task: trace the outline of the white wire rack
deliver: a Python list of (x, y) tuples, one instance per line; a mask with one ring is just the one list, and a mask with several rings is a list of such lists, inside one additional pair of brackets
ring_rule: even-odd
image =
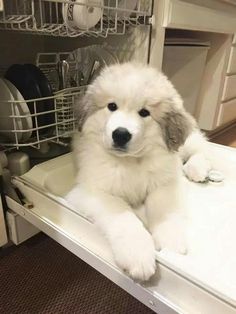
[(0, 29), (4, 29), (17, 31), (30, 32), (47, 35), (74, 37), (83, 35), (87, 36), (106, 37), (110, 34), (124, 34), (130, 25), (137, 25), (149, 23), (149, 18), (151, 14), (152, 0), (62, 0), (4, 0), (4, 7), (3, 12), (0, 12)]
[(66, 86), (64, 87), (73, 87), (80, 86), (79, 81), (78, 74), (79, 76), (79, 68), (75, 53), (71, 52), (51, 52), (47, 53), (38, 53), (36, 59), (36, 64), (45, 75), (50, 83), (53, 92), (57, 92), (60, 88), (60, 86), (57, 66), (58, 64), (61, 60), (65, 60), (68, 62), (69, 66), (69, 71), (67, 77)]
[(66, 141), (65, 138), (70, 137), (77, 128), (76, 118), (74, 112), (74, 108), (75, 104), (85, 92), (86, 86), (83, 87), (69, 88), (62, 90), (52, 97), (50, 97), (20, 101), (1, 101), (1, 105), (10, 106), (11, 110), (10, 109), (11, 114), (5, 116), (1, 115), (0, 119), (5, 121), (5, 125), (9, 125), (9, 129), (0, 129), (0, 145), (6, 148), (14, 147), (18, 149), (22, 147), (30, 146), (39, 149), (43, 143), (52, 141), (59, 144), (66, 145)]

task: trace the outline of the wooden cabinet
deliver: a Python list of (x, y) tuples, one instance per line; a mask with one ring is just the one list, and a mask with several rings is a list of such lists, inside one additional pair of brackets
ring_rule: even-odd
[(223, 91), (222, 96), (222, 101), (226, 101), (231, 99), (236, 98), (236, 75), (232, 75), (230, 76), (226, 76), (225, 79)]
[(236, 74), (236, 46), (232, 46), (230, 53), (229, 61), (227, 69), (227, 74)]
[(236, 30), (236, 19), (232, 8), (232, 6), (234, 10), (234, 6), (223, 3), (220, 1), (196, 1), (192, 0), (188, 1), (178, 0), (165, 0), (163, 6), (164, 4), (164, 11), (165, 13), (162, 20), (162, 26), (170, 28), (187, 29), (197, 31), (209, 31), (219, 33), (231, 33), (232, 29)]
[(223, 125), (232, 121), (236, 120), (236, 51), (235, 36), (233, 36), (232, 44), (228, 61), (227, 70), (227, 74), (225, 77), (224, 86), (222, 94), (222, 103), (220, 104), (217, 119), (216, 127), (218, 127), (223, 126)]
[(218, 127), (227, 123), (235, 119), (236, 119), (236, 98), (234, 99), (224, 103), (221, 103), (216, 126)]
[(152, 43), (150, 47), (150, 63), (160, 69), (162, 69), (163, 55), (166, 34), (171, 31), (177, 31), (184, 34), (183, 36), (191, 34), (192, 38), (196, 38), (210, 43), (210, 48), (208, 52), (204, 73), (202, 78), (195, 111), (195, 117), (200, 127), (205, 130), (210, 131), (216, 128), (236, 119), (236, 114), (232, 106), (227, 103), (236, 98), (236, 36), (234, 36), (236, 29), (236, 2), (232, 1), (196, 0), (159, 0), (154, 2), (154, 14), (155, 16), (152, 35)]
[(3, 209), (1, 199), (0, 202), (0, 247), (4, 245), (8, 242), (6, 229), (6, 225), (5, 225)]

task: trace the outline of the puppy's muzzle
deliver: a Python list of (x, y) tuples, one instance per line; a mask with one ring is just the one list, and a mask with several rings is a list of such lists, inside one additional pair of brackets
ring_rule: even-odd
[(112, 137), (114, 144), (114, 146), (120, 148), (124, 148), (125, 146), (130, 140), (132, 136), (126, 128), (120, 127), (116, 129), (112, 132)]

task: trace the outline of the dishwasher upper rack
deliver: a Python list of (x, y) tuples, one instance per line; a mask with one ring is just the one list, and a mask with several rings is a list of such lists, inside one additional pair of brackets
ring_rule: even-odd
[[(62, 0), (4, 0), (3, 10), (0, 14), (0, 29), (18, 31), (37, 34), (67, 37), (89, 36), (100, 37), (106, 37), (110, 34), (114, 34), (121, 35), (126, 33), (127, 28), (131, 25), (135, 25), (149, 24), (149, 19), (151, 15), (152, 0)], [(75, 22), (75, 18), (76, 14), (80, 14), (80, 19)], [(83, 27), (77, 26), (77, 23), (84, 24)]]
[[(1, 100), (1, 105), (10, 106), (10, 114), (6, 116), (0, 115), (0, 122), (5, 120), (9, 126), (9, 128), (0, 130), (0, 146), (6, 150), (14, 148), (32, 147), (38, 149), (40, 149), (45, 142), (52, 142), (66, 146), (69, 144), (69, 139), (78, 128), (75, 112), (75, 108), (76, 104), (84, 94), (87, 87), (85, 86), (80, 87), (70, 88), (58, 91), (54, 96), (27, 100), (9, 100), (5, 101)], [(41, 107), (45, 109), (45, 104), (49, 104), (50, 101), (50, 109), (41, 110)]]

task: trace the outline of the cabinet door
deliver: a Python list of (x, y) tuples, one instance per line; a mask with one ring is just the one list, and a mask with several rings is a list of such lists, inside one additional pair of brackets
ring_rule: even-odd
[(162, 26), (170, 28), (186, 29), (203, 31), (207, 31), (219, 33), (234, 33), (236, 28), (236, 21), (235, 16), (236, 10), (236, 6), (229, 5), (220, 1), (195, 1), (173, 0), (159, 0), (161, 6), (163, 6), (165, 14), (164, 14), (159, 22)]
[(227, 71), (228, 74), (235, 74), (236, 72), (236, 48), (235, 46), (231, 48), (229, 60)]
[(7, 239), (6, 227), (4, 217), (2, 205), (1, 198), (0, 201), (0, 247), (6, 244), (8, 240)]
[(227, 102), (223, 103), (220, 105), (220, 109), (217, 122), (217, 127), (234, 120), (236, 119), (236, 99), (234, 99)]
[(236, 98), (236, 75), (231, 75), (233, 76), (226, 76), (224, 86), (222, 97), (222, 101), (226, 101), (231, 99)]

